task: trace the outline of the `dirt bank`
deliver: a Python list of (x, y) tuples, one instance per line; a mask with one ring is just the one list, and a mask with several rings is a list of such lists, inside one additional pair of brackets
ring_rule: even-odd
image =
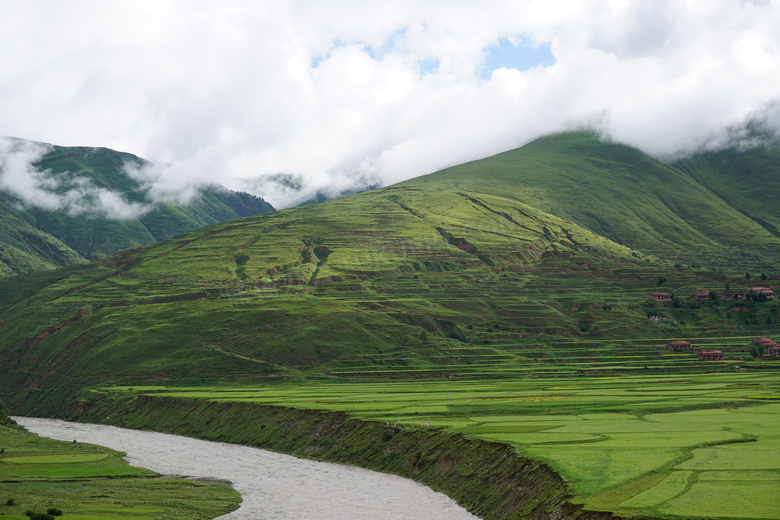
[(508, 445), (467, 438), (438, 429), (405, 427), (394, 428), (382, 423), (358, 420), (340, 412), (327, 412), (243, 403), (219, 403), (188, 399), (91, 393), (89, 398), (65, 391), (28, 391), (10, 398), (15, 414), (52, 417), (75, 421), (96, 423), (185, 435), (202, 439), (247, 445), (313, 459), (349, 464), (411, 478), (448, 495), (473, 513), (485, 519), (515, 519), (598, 520), (613, 518), (610, 514), (585, 511), (570, 502), (570, 496), (561, 477), (544, 464), (520, 456)]

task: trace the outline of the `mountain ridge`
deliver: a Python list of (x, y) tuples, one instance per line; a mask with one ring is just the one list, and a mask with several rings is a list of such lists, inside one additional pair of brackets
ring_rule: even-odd
[[(235, 218), (272, 210), (270, 204), (250, 194), (230, 191), (218, 185), (206, 186), (190, 204), (184, 206), (171, 202), (150, 203), (147, 199), (148, 189), (126, 173), (125, 166), (130, 163), (139, 167), (151, 164), (133, 155), (104, 148), (48, 146), (46, 153), (32, 165), (47, 184), (47, 189), (38, 192), (49, 199), (77, 205), (48, 210), (28, 203), (8, 191), (0, 191), (0, 276), (73, 264), (103, 257), (125, 249), (165, 239), (191, 229)], [(131, 218), (111, 218), (93, 210), (107, 207), (110, 211), (112, 206), (126, 206), (139, 213)], [(16, 144), (34, 143), (15, 139)]]
[[(748, 288), (745, 272), (770, 272), (767, 282), (780, 291), (771, 273), (778, 268), (779, 255), (766, 255), (778, 242), (775, 237), (679, 171), (627, 147), (603, 143), (588, 135), (564, 134), (531, 147), (535, 160), (500, 169), (505, 155), (341, 199), (242, 218), (201, 228), (87, 264), (0, 281), (0, 319), (6, 332), (0, 346), (5, 392), (15, 388), (149, 382), (163, 379), (192, 382), (295, 377), (306, 374), (319, 377), (395, 376), (421, 374), (468, 375), (562, 370), (548, 353), (560, 348), (584, 361), (576, 364), (583, 373), (614, 366), (613, 356), (637, 358), (647, 363), (671, 363), (651, 345), (671, 336), (707, 336), (716, 333), (735, 338), (734, 353), (742, 352), (738, 342), (746, 334), (769, 336), (778, 326), (778, 309), (775, 301), (701, 304), (686, 296), (698, 289)], [(551, 205), (569, 203), (551, 200), (548, 189), (575, 170), (589, 176), (564, 194), (582, 207), (569, 207), (569, 221), (522, 201), (535, 197)], [(601, 224), (587, 219), (598, 199), (620, 196), (605, 217), (616, 239), (637, 241), (633, 249), (587, 229)], [(687, 226), (653, 228), (652, 223), (680, 220), (657, 209), (652, 219), (631, 218), (642, 208), (657, 205), (658, 192), (671, 206), (695, 217)], [(657, 290), (685, 297), (677, 307), (652, 300)], [(608, 184), (628, 169), (637, 180), (626, 187)], [(624, 370), (642, 370), (643, 363), (623, 361)], [(613, 346), (595, 354), (591, 341)], [(689, 369), (691, 365), (675, 361), (670, 370)], [(748, 228), (752, 234), (734, 233), (735, 226)], [(661, 175), (661, 181), (642, 179), (642, 175)], [(591, 150), (583, 160), (576, 146)], [(674, 193), (681, 186), (691, 191)]]

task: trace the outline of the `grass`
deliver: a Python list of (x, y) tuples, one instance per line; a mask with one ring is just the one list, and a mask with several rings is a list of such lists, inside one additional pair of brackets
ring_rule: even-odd
[[(271, 211), (272, 207), (260, 198), (244, 193), (237, 193), (219, 189), (207, 189), (186, 206), (165, 202), (156, 204), (144, 215), (126, 220), (108, 219), (99, 214), (71, 215), (66, 208), (56, 211), (46, 211), (24, 206), (17, 200), (4, 193), (0, 193), (0, 276), (4, 276), (54, 268), (104, 257), (122, 250), (162, 240), (196, 228), (239, 217)], [(143, 205), (148, 204), (146, 197), (147, 189), (124, 172), (124, 164), (140, 166), (145, 162), (133, 155), (100, 148), (68, 147), (53, 146), (41, 159), (35, 168), (60, 180), (77, 177), (93, 185), (119, 194), (125, 201)]]
[[(780, 359), (750, 357), (750, 341), (757, 336), (780, 336), (780, 300), (693, 302), (693, 290), (742, 291), (760, 281), (779, 293), (777, 246), (771, 214), (757, 222), (747, 193), (732, 207), (725, 191), (714, 196), (704, 175), (662, 163), (631, 149), (577, 133), (548, 137), (517, 150), (371, 192), (206, 227), (86, 265), (0, 280), (0, 391), (21, 408), (37, 405), (39, 413), (54, 413), (57, 404), (25, 402), (25, 396), (40, 389), (115, 387), (136, 393), (160, 385), (168, 395), (344, 411), (372, 420), (441, 426), (469, 435), (510, 443), (525, 453), (542, 458), (566, 474), (584, 504), (630, 515), (659, 515), (692, 491), (709, 476), (739, 458), (749, 471), (775, 471), (775, 459), (756, 454), (774, 447), (771, 413), (758, 414), (777, 403), (778, 389), (773, 381)], [(689, 491), (651, 506), (629, 507), (622, 504), (657, 485), (671, 490), (675, 472), (691, 472)], [(695, 355), (670, 351), (664, 345), (679, 338), (724, 352), (724, 361), (700, 362)], [(680, 306), (651, 301), (656, 290), (676, 294)], [(743, 155), (740, 168), (754, 160)]]
[[(43, 512), (52, 507), (60, 508), (65, 514), (64, 518), (91, 520), (112, 520), (127, 518), (152, 520), (213, 518), (237, 508), (240, 498), (237, 492), (225, 485), (211, 484), (178, 478), (164, 478), (146, 469), (129, 466), (122, 458), (125, 454), (101, 447), (96, 454), (95, 446), (57, 441), (22, 432), (14, 427), (0, 426), (0, 445), (3, 449), (0, 459), (0, 514), (4, 518), (27, 518), (21, 514), (28, 510)], [(13, 501), (13, 505), (6, 505), (9, 499)]]
[[(693, 497), (708, 496), (707, 508), (718, 509), (712, 504), (723, 503), (724, 511), (713, 518), (746, 518), (730, 512), (728, 491), (741, 482), (771, 482), (780, 478), (778, 405), (750, 398), (756, 388), (771, 390), (778, 388), (777, 378), (771, 373), (677, 374), (672, 376), (584, 377), (561, 379), (414, 381), (277, 383), (260, 387), (212, 386), (183, 387), (162, 385), (146, 387), (112, 387), (101, 391), (192, 398), (223, 402), (243, 401), (312, 409), (344, 411), (366, 419), (419, 428), (424, 423), (474, 437), (511, 444), (525, 455), (546, 461), (567, 479), (586, 508), (612, 511), (625, 516), (696, 517)], [(758, 511), (756, 518), (780, 518), (767, 513), (775, 502), (772, 493), (760, 496), (751, 493), (755, 502), (749, 511)], [(707, 490), (724, 483), (723, 494), (712, 494)]]

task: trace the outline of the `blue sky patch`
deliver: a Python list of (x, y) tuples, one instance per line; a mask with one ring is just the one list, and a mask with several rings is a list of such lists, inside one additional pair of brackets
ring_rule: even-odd
[(483, 66), (479, 72), (483, 79), (489, 79), (494, 70), (504, 67), (524, 71), (539, 65), (547, 67), (553, 65), (556, 61), (551, 52), (551, 43), (536, 44), (520, 40), (515, 44), (506, 38), (500, 38), (497, 44), (489, 46), (486, 50), (487, 55)]

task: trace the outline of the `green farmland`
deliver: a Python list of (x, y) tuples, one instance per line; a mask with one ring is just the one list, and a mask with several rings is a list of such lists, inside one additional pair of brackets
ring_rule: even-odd
[(107, 448), (79, 443), (66, 443), (29, 434), (9, 424), (0, 427), (0, 517), (10, 520), (26, 520), (25, 511), (44, 513), (52, 507), (63, 511), (63, 518), (81, 520), (117, 520), (208, 519), (236, 509), (240, 500), (239, 494), (228, 486), (177, 478), (164, 478), (146, 469), (129, 466), (123, 459), (124, 454)]
[[(195, 230), (87, 264), (0, 279), (0, 395), (16, 413), (94, 421), (190, 434), (216, 440), (266, 446), (297, 455), (355, 464), (387, 471), (428, 482), (492, 519), (510, 509), (519, 519), (539, 502), (538, 514), (559, 511), (564, 519), (579, 518), (566, 493), (588, 508), (641, 518), (780, 518), (770, 492), (778, 480), (779, 357), (759, 350), (754, 338), (780, 338), (780, 206), (774, 203), (780, 172), (780, 147), (701, 154), (672, 165), (586, 132), (544, 137), (516, 150), (349, 197), (245, 218)], [(677, 339), (723, 354), (710, 362), (666, 347)], [(507, 462), (500, 482), (489, 482), (494, 462), (469, 469), (494, 455)], [(743, 171), (764, 171), (765, 186), (747, 186)], [(255, 417), (266, 417), (263, 432), (246, 432)], [(316, 421), (332, 424), (340, 438), (319, 432)], [(451, 464), (433, 465), (446, 443)], [(528, 470), (530, 482), (512, 481), (520, 466)], [(522, 497), (512, 490), (525, 486), (539, 495)]]
[(576, 500), (591, 509), (611, 511), (619, 515), (667, 518), (690, 517), (780, 519), (773, 490), (780, 484), (780, 382), (774, 373), (724, 373), (665, 376), (595, 377), (576, 376), (567, 378), (492, 380), (451, 379), (443, 381), (276, 384), (259, 387), (114, 387), (102, 391), (191, 398), (227, 402), (237, 401), (344, 412), (366, 419), (411, 428), (442, 428), (469, 436), (511, 444), (525, 456), (543, 460), (562, 474), (576, 494)]

